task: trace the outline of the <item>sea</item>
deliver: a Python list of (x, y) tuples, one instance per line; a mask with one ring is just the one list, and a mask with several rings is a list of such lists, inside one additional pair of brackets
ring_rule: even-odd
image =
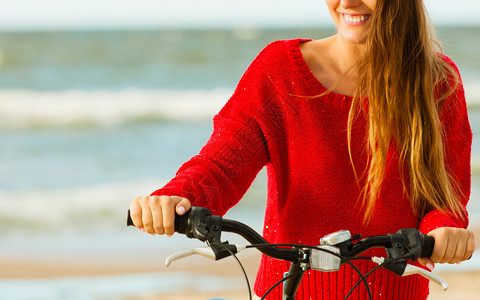
[[(334, 28), (248, 28), (223, 29), (170, 29), (35, 31), (0, 32), (0, 259), (36, 263), (56, 262), (124, 266), (149, 264), (153, 258), (161, 263), (167, 255), (197, 244), (182, 237), (152, 237), (126, 226), (126, 212), (135, 197), (149, 194), (172, 178), (180, 165), (198, 152), (212, 133), (212, 119), (229, 98), (243, 73), (259, 51), (272, 41), (299, 37), (316, 39), (334, 34)], [(160, 293), (184, 287), (173, 284), (189, 276), (184, 274), (143, 273), (139, 274), (91, 277), (71, 277), (32, 279), (0, 279), (0, 299), (22, 300), (91, 299), (123, 299), (136, 294)], [(480, 55), (480, 27), (439, 27), (437, 31), (445, 53), (455, 61), (462, 75), (474, 138), (472, 156), (472, 196), (468, 207), (472, 226), (480, 226)], [(246, 223), (258, 230), (262, 228), (266, 191), (265, 171), (261, 171), (245, 198), (226, 215)], [(227, 279), (192, 279), (200, 289), (214, 288), (211, 283)], [(480, 261), (473, 260), (452, 270), (480, 269)], [(235, 283), (225, 281), (224, 286)]]

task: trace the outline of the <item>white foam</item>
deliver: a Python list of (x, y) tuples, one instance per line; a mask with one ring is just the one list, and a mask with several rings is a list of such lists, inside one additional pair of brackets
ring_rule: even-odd
[(219, 89), (215, 90), (169, 91), (141, 90), (128, 89), (119, 91), (107, 91), (103, 90), (89, 91), (78, 90), (62, 91), (4, 90), (0, 90), (0, 128), (12, 129), (39, 127), (66, 127), (83, 125), (100, 126), (116, 126), (126, 123), (146, 119), (160, 119), (178, 121), (188, 121), (211, 120), (215, 113), (219, 111), (231, 95), (232, 91)]
[[(78, 90), (56, 91), (14, 90), (0, 90), (0, 129), (25, 129), (41, 127), (68, 127), (89, 126), (112, 127), (144, 120), (165, 120), (177, 122), (208, 121), (217, 113), (230, 97), (233, 91), (225, 89), (180, 91), (172, 90), (154, 90), (127, 89), (118, 91), (98, 90), (90, 91)], [(465, 90), (468, 104), (472, 108), (480, 106), (480, 81), (465, 82)]]
[[(14, 234), (37, 231), (50, 232), (75, 231), (80, 231), (86, 228), (111, 227), (111, 228), (120, 227), (125, 223), (127, 210), (132, 200), (137, 196), (144, 196), (162, 186), (165, 182), (147, 181), (126, 183), (105, 184), (67, 189), (39, 190), (26, 190), (10, 191), (0, 190), (0, 218), (5, 226), (2, 235), (10, 233)], [(145, 195), (139, 195), (143, 191)]]
[(465, 82), (464, 85), (465, 94), (467, 102), (470, 108), (475, 107), (479, 107), (480, 105), (480, 81), (471, 81), (469, 82)]

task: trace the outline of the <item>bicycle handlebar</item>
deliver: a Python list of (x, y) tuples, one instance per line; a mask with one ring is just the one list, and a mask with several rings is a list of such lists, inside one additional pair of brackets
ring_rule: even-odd
[[(200, 254), (218, 260), (237, 253), (239, 245), (233, 245), (221, 242), (221, 232), (230, 232), (235, 233), (243, 237), (253, 245), (243, 247), (253, 247), (270, 257), (291, 262), (290, 269), (284, 278), (283, 299), (290, 300), (294, 299), (304, 273), (309, 268), (319, 271), (338, 271), (343, 263), (347, 263), (354, 267), (349, 260), (371, 248), (384, 248), (389, 256), (385, 259), (376, 257), (370, 258), (376, 263), (399, 276), (419, 274), (440, 284), (445, 291), (448, 286), (444, 280), (435, 275), (420, 268), (408, 264), (406, 259), (414, 261), (421, 257), (430, 257), (433, 251), (435, 240), (415, 229), (403, 229), (391, 234), (373, 236), (361, 239), (360, 235), (350, 237), (350, 232), (345, 230), (328, 235), (322, 238), (319, 246), (296, 245), (292, 244), (276, 245), (271, 244), (249, 226), (237, 221), (224, 219), (220, 216), (211, 214), (209, 209), (194, 206), (182, 216), (176, 215), (174, 225), (176, 231), (190, 238), (194, 238), (208, 243), (210, 251), (199, 248), (169, 256), (166, 262), (167, 266), (174, 260), (192, 254)], [(363, 275), (359, 273), (361, 280), (353, 286), (352, 290), (362, 281), (365, 285), (370, 299), (372, 299), (371, 292)], [(128, 211), (127, 225), (134, 226)], [(281, 248), (285, 246), (290, 246), (290, 248)], [(270, 290), (263, 297), (268, 294)]]
[[(406, 258), (414, 261), (421, 257), (430, 257), (433, 251), (435, 240), (431, 237), (424, 234), (415, 229), (403, 229), (395, 233), (385, 235), (373, 236), (358, 240), (360, 237), (347, 240), (335, 246), (341, 249), (340, 254), (347, 258), (352, 258), (372, 248), (385, 248), (389, 257), (394, 259), (399, 258)], [(240, 235), (253, 244), (270, 244), (263, 237), (250, 227), (240, 222), (223, 218), (219, 216), (211, 214), (209, 209), (194, 206), (182, 216), (177, 214), (175, 218), (175, 230), (179, 233), (184, 234), (188, 237), (211, 242), (216, 241), (220, 242), (220, 238), (221, 232), (231, 232)], [(267, 247), (260, 247), (259, 251), (270, 257), (288, 261), (295, 262), (301, 259), (298, 249), (290, 249), (273, 246)], [(127, 221), (127, 225), (134, 226), (129, 211)], [(359, 241), (353, 243), (354, 239)]]
[[(174, 226), (176, 233), (184, 234), (189, 238), (195, 238), (204, 241), (212, 242), (214, 240), (220, 241), (220, 236), (221, 232), (229, 232), (238, 234), (253, 244), (270, 244), (261, 235), (247, 225), (234, 220), (224, 219), (220, 216), (212, 215), (209, 210), (201, 207), (194, 206), (182, 216), (176, 214), (175, 219)], [(265, 247), (259, 250), (266, 255), (278, 259), (292, 261), (296, 261), (299, 257), (298, 251), (282, 248), (271, 246), (273, 247)], [(129, 210), (127, 218), (127, 226), (134, 226)]]

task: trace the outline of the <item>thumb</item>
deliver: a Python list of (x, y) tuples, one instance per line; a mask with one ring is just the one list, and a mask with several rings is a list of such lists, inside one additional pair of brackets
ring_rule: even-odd
[(433, 271), (433, 270), (435, 266), (434, 262), (428, 258), (419, 258), (418, 261), (420, 264), (426, 267), (431, 271)]
[(178, 202), (176, 205), (176, 211), (178, 215), (182, 215), (186, 213), (191, 207), (191, 202), (186, 198), (178, 197)]

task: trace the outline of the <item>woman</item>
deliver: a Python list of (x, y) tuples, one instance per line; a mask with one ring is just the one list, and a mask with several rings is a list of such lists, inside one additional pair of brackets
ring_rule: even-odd
[[(432, 270), (435, 263), (458, 263), (469, 258), (475, 249), (473, 233), (466, 229), (468, 222), (466, 207), (470, 191), (470, 156), (472, 135), (468, 120), (464, 94), (457, 68), (450, 59), (437, 51), (422, 0), (325, 0), (338, 29), (337, 34), (326, 39), (277, 41), (266, 47), (246, 71), (232, 97), (216, 117), (214, 133), (200, 153), (182, 166), (175, 177), (167, 185), (150, 196), (136, 198), (131, 205), (132, 219), (138, 228), (151, 234), (173, 234), (174, 211), (182, 214), (193, 205), (208, 207), (216, 214), (223, 214), (240, 200), (260, 169), (266, 166), (268, 177), (268, 195), (263, 236), (271, 243), (298, 243), (315, 245), (323, 235), (342, 229), (367, 236), (395, 232), (399, 229), (414, 227), (436, 239), (433, 255), (419, 262)], [(420, 276), (399, 277), (382, 269), (367, 277), (374, 299), (425, 299), (428, 295), (428, 281)], [(328, 273), (310, 272), (304, 278), (298, 293), (299, 299), (339, 299), (346, 295), (358, 278), (350, 267), (344, 267), (338, 272)], [(288, 270), (288, 263), (263, 257), (256, 280), (255, 293), (260, 296)], [(364, 287), (358, 287), (351, 299), (363, 299), (368, 297)], [(357, 266), (364, 273), (372, 269), (372, 262), (357, 262)], [(281, 299), (281, 292), (278, 288), (268, 299)], [(382, 252), (370, 251), (370, 255), (382, 256)]]

